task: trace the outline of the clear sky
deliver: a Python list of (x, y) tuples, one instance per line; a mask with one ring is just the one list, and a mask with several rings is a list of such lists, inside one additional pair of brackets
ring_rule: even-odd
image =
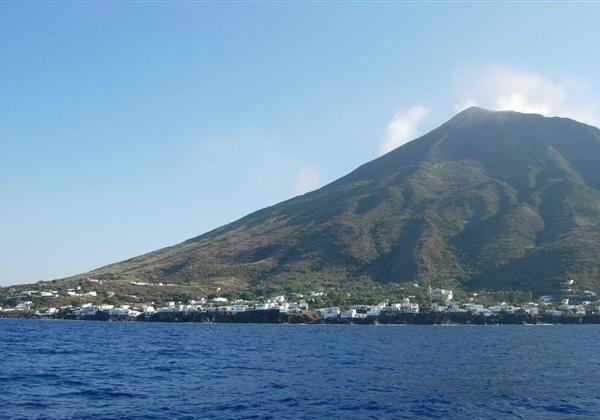
[(600, 4), (337, 3), (84, 3), (2, 3), (0, 10), (0, 285), (64, 277), (185, 240), (238, 218), (250, 212), (321, 186), (442, 122), (469, 104), (569, 116), (592, 123), (600, 122), (600, 59), (598, 55)]

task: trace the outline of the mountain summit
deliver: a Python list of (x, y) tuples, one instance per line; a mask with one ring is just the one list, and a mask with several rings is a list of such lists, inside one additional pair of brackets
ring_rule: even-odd
[(451, 286), (472, 290), (523, 290), (542, 293), (558, 290), (566, 279), (574, 278), (579, 286), (597, 289), (600, 280), (600, 130), (573, 120), (512, 112), (496, 112), (470, 107), (431, 132), (368, 163), (323, 188), (251, 214), (237, 221), (182, 243), (87, 273), (99, 278), (205, 285), (209, 289), (247, 290), (345, 284), (349, 282), (399, 283), (404, 282)]

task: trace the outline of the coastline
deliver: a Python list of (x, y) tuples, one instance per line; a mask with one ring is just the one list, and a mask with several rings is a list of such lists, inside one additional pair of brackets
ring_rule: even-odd
[(289, 314), (275, 310), (257, 310), (240, 313), (229, 313), (217, 311), (162, 313), (156, 313), (149, 316), (142, 314), (134, 318), (118, 316), (110, 316), (107, 312), (99, 311), (95, 316), (78, 316), (71, 314), (58, 314), (51, 316), (42, 316), (31, 313), (0, 313), (0, 319), (27, 320), (71, 320), (103, 322), (148, 322), (171, 323), (211, 323), (234, 324), (295, 324), (360, 325), (508, 325), (565, 325), (600, 324), (600, 314), (555, 316), (551, 315), (509, 314), (504, 313), (487, 316), (462, 312), (458, 313), (396, 313), (360, 318), (345, 319), (343, 318), (325, 319), (319, 317), (313, 312), (309, 312)]

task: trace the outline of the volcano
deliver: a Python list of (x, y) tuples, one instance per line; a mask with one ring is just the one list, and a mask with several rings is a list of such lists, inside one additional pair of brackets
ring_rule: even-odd
[(574, 279), (579, 287), (597, 290), (600, 282), (600, 129), (565, 118), (549, 118), (539, 115), (469, 108), (427, 134), (363, 165), (347, 175), (317, 190), (258, 211), (234, 222), (176, 245), (95, 270), (82, 276), (155, 283), (193, 284), (226, 290), (249, 290), (274, 287), (339, 286), (355, 282), (388, 283), (416, 282), (427, 285), (448, 285), (466, 290), (519, 290), (543, 293), (559, 290), (566, 279)]

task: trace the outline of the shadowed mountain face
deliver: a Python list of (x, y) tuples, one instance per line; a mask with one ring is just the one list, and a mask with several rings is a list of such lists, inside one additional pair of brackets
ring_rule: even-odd
[(416, 282), (459, 286), (465, 289), (528, 290), (539, 293), (556, 291), (565, 279), (574, 278), (580, 286), (596, 289), (600, 282), (600, 130), (571, 120), (508, 112), (493, 112), (472, 107), (426, 135), (360, 167), (346, 176), (316, 191), (259, 211), (235, 222), (180, 244), (93, 271), (94, 276), (129, 280), (195, 283), (235, 290), (302, 285), (342, 285), (348, 282)]

